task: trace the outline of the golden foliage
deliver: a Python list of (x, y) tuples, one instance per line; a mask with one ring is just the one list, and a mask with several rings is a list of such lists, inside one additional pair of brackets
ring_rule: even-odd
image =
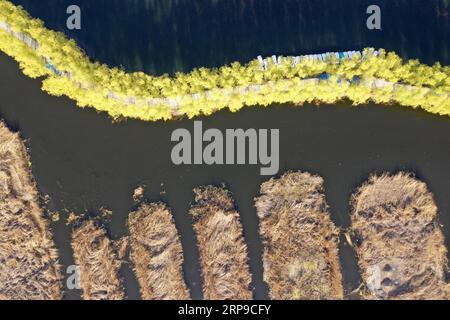
[[(421, 107), (430, 113), (450, 116), (450, 67), (441, 65), (427, 66), (416, 60), (405, 62), (394, 53), (381, 50), (379, 55), (375, 57), (370, 49), (364, 49), (363, 58), (355, 56), (351, 59), (338, 60), (334, 57), (326, 62), (306, 58), (294, 64), (294, 57), (287, 57), (276, 65), (269, 58), (268, 67), (263, 69), (257, 59), (245, 65), (235, 62), (230, 65), (212, 69), (200, 68), (187, 73), (178, 73), (173, 77), (166, 75), (155, 77), (141, 72), (129, 73), (117, 68), (111, 68), (97, 62), (92, 62), (77, 46), (73, 40), (69, 40), (61, 33), (46, 29), (40, 20), (31, 18), (20, 6), (16, 6), (6, 0), (0, 0), (0, 23), (7, 23), (16, 34), (36, 40), (40, 46), (33, 50), (12, 34), (0, 28), (0, 49), (17, 60), (24, 73), (31, 77), (45, 77), (43, 89), (53, 95), (65, 95), (76, 101), (80, 107), (89, 106), (108, 113), (113, 118), (127, 117), (149, 121), (166, 120), (183, 115), (191, 118), (202, 114), (207, 115), (226, 107), (235, 112), (246, 106), (258, 105), (265, 106), (277, 103), (332, 103), (347, 97), (356, 105), (365, 103), (370, 100), (379, 103), (396, 103), (411, 107)], [(317, 77), (325, 73), (332, 75), (332, 79), (310, 86), (301, 81)], [(369, 84), (376, 78), (397, 84), (390, 89), (375, 87)], [(348, 85), (357, 76), (361, 81), (357, 84)], [(46, 67), (46, 63), (51, 63), (58, 73)]]

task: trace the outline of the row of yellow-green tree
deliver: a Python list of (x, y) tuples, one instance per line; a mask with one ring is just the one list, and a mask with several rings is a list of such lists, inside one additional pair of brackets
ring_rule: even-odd
[[(45, 28), (42, 21), (30, 17), (26, 11), (6, 0), (0, 0), (0, 23), (4, 22), (16, 32), (29, 36), (39, 43), (38, 49), (31, 48), (10, 33), (0, 28), (0, 49), (17, 60), (26, 75), (35, 78), (44, 76), (43, 89), (53, 95), (65, 95), (76, 101), (80, 107), (90, 106), (110, 114), (113, 118), (126, 117), (148, 120), (167, 120), (179, 115), (195, 116), (201, 114), (208, 114), (224, 108), (236, 111), (243, 107), (256, 105), (265, 106), (275, 103), (291, 103), (300, 105), (307, 102), (322, 103), (331, 103), (347, 98), (355, 104), (361, 104), (371, 100), (378, 103), (398, 103), (405, 106), (420, 107), (430, 112), (443, 115), (450, 115), (450, 67), (437, 63), (433, 66), (422, 64), (416, 60), (404, 61), (394, 53), (381, 50), (378, 56), (371, 55), (365, 50), (364, 59), (356, 57), (342, 60), (335, 58), (325, 62), (304, 59), (294, 64), (294, 57), (287, 57), (278, 64), (269, 61), (267, 68), (262, 68), (260, 62), (256, 59), (244, 65), (237, 62), (218, 68), (209, 69), (200, 68), (187, 73), (178, 73), (174, 76), (153, 76), (140, 72), (130, 73), (95, 62), (90, 61), (74, 41), (66, 38), (64, 34)], [(398, 85), (375, 88), (370, 85), (375, 77)], [(328, 80), (307, 82), (301, 80), (317, 77), (325, 73), (333, 76)], [(49, 61), (62, 74), (56, 74), (45, 66)], [(255, 85), (259, 86), (257, 90), (234, 90)], [(178, 97), (176, 105), (171, 107), (166, 98), (173, 99)], [(360, 81), (352, 81), (356, 76)]]

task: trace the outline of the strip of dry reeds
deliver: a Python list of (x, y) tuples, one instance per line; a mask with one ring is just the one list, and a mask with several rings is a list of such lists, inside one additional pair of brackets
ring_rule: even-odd
[(351, 215), (355, 246), (363, 278), (368, 291), (363, 294), (365, 298), (386, 299), (450, 299), (450, 287), (445, 281), (445, 272), (447, 268), (447, 252), (442, 231), (438, 222), (437, 208), (432, 195), (427, 189), (426, 184), (405, 173), (399, 173), (395, 175), (384, 174), (371, 176), (367, 182), (357, 190), (351, 200), (352, 210)]
[(178, 233), (170, 210), (163, 203), (155, 203), (153, 204), (142, 204), (137, 211), (131, 213), (128, 220), (130, 235), (130, 258), (134, 265), (134, 270), (140, 286), (140, 291), (143, 299), (150, 300), (181, 300), (190, 299), (190, 294), (184, 279), (182, 267), (183, 259), (182, 248)]
[(54, 244), (48, 222), (44, 217), (43, 211), (38, 202), (38, 193), (30, 171), (28, 156), (26, 149), (18, 134), (12, 134), (4, 124), (0, 122), (0, 299), (62, 299), (60, 266), (58, 260), (58, 253)]
[(98, 226), (92, 221), (87, 221), (80, 227), (75, 229), (72, 235), (72, 244), (75, 262), (79, 268), (80, 272), (80, 284), (83, 292), (82, 296), (84, 300), (122, 300), (125, 296), (121, 280), (119, 274), (121, 265), (121, 261), (118, 257), (116, 248), (113, 242), (109, 238), (106, 231), (103, 227)]
[(227, 190), (212, 186), (194, 188), (195, 202), (189, 211), (193, 219), (198, 242), (204, 283), (203, 288), (204, 298), (221, 300), (228, 299), (252, 299), (252, 291), (250, 287), (251, 279), (248, 263), (247, 247), (244, 241), (242, 227), (239, 214), (235, 209), (233, 199)]
[(260, 222), (260, 234), (262, 238), (263, 248), (264, 281), (268, 284), (271, 298), (283, 300), (296, 299), (341, 299), (343, 296), (342, 279), (338, 254), (338, 230), (330, 219), (323, 190), (323, 178), (308, 173), (296, 172), (287, 173), (278, 179), (272, 179), (261, 184), (261, 196), (255, 199), (257, 212)]

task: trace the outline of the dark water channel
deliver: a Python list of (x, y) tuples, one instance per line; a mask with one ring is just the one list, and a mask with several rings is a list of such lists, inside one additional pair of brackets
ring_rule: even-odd
[[(176, 0), (12, 0), (17, 4), (21, 4), (35, 17), (41, 18), (49, 28), (64, 32), (71, 37), (93, 58), (114, 66), (122, 66), (131, 71), (144, 71), (157, 74), (191, 70), (195, 67), (218, 67), (234, 61), (247, 62), (260, 54), (264, 56), (277, 55), (294, 55), (335, 51), (358, 50), (365, 47), (382, 47), (396, 52), (406, 58), (419, 58), (426, 63), (439, 62), (450, 65), (450, 4), (448, 0)], [(82, 13), (82, 29), (71, 31), (66, 28), (66, 8), (71, 4), (79, 5)], [(366, 26), (367, 15), (366, 10), (369, 5), (378, 5), (381, 10), (381, 31), (369, 30)]]

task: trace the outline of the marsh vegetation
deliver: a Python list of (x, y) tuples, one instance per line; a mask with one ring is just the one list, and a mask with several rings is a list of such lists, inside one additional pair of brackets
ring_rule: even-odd
[(151, 204), (143, 204), (134, 212), (129, 215), (128, 223), (130, 235), (130, 258), (134, 266), (134, 271), (139, 283), (141, 295), (143, 299), (154, 300), (163, 300), (190, 299), (190, 294), (185, 282), (182, 268), (183, 258), (182, 248), (177, 229), (176, 229), (172, 215), (168, 207), (161, 203), (153, 203)]
[(120, 276), (120, 269), (122, 262), (118, 255), (117, 246), (109, 237), (105, 229), (92, 220), (85, 222), (74, 230), (71, 243), (76, 264), (79, 268), (80, 272), (80, 284), (83, 292), (82, 296), (84, 300), (121, 300), (125, 298), (125, 294)]
[(260, 220), (260, 233), (264, 247), (263, 251), (264, 280), (268, 284), (271, 298), (284, 300), (291, 299), (343, 299), (342, 279), (338, 253), (339, 230), (331, 220), (324, 194), (323, 181), (321, 177), (302, 172), (293, 172), (284, 174), (280, 179), (271, 179), (261, 185), (261, 196), (256, 199), (256, 207), (258, 216)]
[(244, 240), (242, 227), (239, 214), (235, 208), (234, 202), (229, 191), (223, 188), (211, 186), (194, 188), (195, 201), (189, 212), (192, 217), (199, 247), (203, 278), (203, 293), (205, 299), (252, 299), (252, 290), (250, 286), (251, 276), (249, 269), (247, 246)]
[(29, 158), (24, 144), (19, 135), (10, 131), (3, 122), (0, 122), (0, 299), (26, 300), (33, 299), (62, 299), (62, 288), (60, 266), (58, 259), (58, 252), (53, 241), (49, 223), (39, 203), (39, 198), (36, 186), (31, 174)]
[(450, 285), (446, 283), (446, 274), (448, 266), (447, 255), (447, 250), (444, 243), (444, 238), (438, 218), (438, 210), (432, 195), (424, 183), (405, 173), (399, 173), (395, 175), (374, 175), (353, 194), (351, 215), (355, 246), (363, 278), (367, 288), (363, 296), (370, 299), (450, 299)]

